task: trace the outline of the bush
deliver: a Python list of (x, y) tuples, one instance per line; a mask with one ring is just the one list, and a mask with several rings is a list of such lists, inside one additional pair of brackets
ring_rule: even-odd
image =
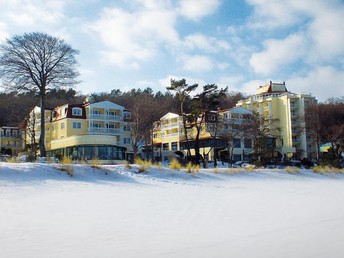
[(162, 166), (163, 165), (159, 162), (158, 162), (156, 164), (155, 162), (155, 166), (159, 169), (157, 170), (161, 170)]
[(172, 159), (170, 164), (169, 167), (170, 169), (179, 170), (180, 170), (182, 166), (181, 165), (178, 161), (177, 159)]
[[(191, 163), (193, 162), (190, 162), (188, 163), (186, 168), (188, 173), (198, 173), (200, 168), (200, 167), (199, 165), (195, 165)], [(177, 162), (179, 163), (178, 160)]]
[(74, 170), (72, 166), (67, 164), (63, 164), (57, 167), (60, 171), (62, 171), (66, 172), (69, 176), (73, 177), (74, 175)]
[(72, 162), (72, 161), (69, 157), (63, 156), (61, 160), (61, 163), (64, 164), (71, 164)]
[(11, 163), (19, 163), (19, 160), (16, 159), (16, 157), (12, 157), (8, 159), (7, 158), (6, 162)]
[(295, 167), (291, 167), (289, 166), (285, 168), (285, 171), (288, 173), (298, 173), (300, 171), (299, 168)]
[(97, 169), (101, 169), (101, 161), (98, 159), (92, 159), (91, 163), (91, 167)]
[(329, 172), (332, 170), (327, 166), (316, 166), (313, 168), (313, 172), (318, 173), (324, 173)]
[(135, 164), (141, 165), (138, 170), (138, 172), (145, 172), (147, 171), (149, 167), (151, 167), (152, 164), (151, 161), (145, 161), (139, 158), (136, 158), (134, 162), (135, 162)]

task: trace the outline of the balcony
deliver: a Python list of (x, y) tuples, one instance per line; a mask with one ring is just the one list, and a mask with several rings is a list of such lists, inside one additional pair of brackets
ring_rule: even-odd
[(170, 123), (165, 123), (161, 124), (161, 127), (164, 128), (178, 127), (179, 125), (179, 123), (177, 122), (172, 122)]
[(91, 119), (95, 120), (110, 121), (119, 121), (121, 120), (121, 116), (115, 115), (98, 114), (90, 114), (88, 118)]
[(168, 134), (163, 134), (162, 137), (165, 138), (174, 137), (179, 136), (179, 133), (170, 133)]
[(122, 130), (117, 128), (113, 128), (99, 127), (90, 127), (92, 128), (88, 128), (88, 133), (91, 134), (101, 134), (114, 135), (118, 135), (122, 134)]

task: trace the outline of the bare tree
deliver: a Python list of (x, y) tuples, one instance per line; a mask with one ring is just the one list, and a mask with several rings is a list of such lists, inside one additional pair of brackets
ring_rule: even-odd
[(221, 116), (220, 123), (220, 131), (219, 136), (226, 141), (227, 151), (228, 168), (229, 166), (230, 168), (233, 164), (233, 154), (235, 146), (234, 143), (234, 139), (241, 139), (243, 136), (247, 127), (247, 124), (246, 124), (240, 119), (235, 118), (231, 117), (226, 118), (223, 116)]
[(269, 161), (274, 158), (273, 155), (276, 149), (276, 140), (280, 138), (281, 128), (277, 125), (279, 125), (279, 120), (271, 117), (266, 117), (257, 113), (250, 116), (250, 121), (246, 122), (244, 128), (243, 127), (244, 136), (249, 138), (254, 139), (253, 149), (255, 158), (256, 158), (258, 163), (262, 164)]
[(4, 44), (0, 46), (0, 76), (6, 88), (16, 91), (27, 91), (34, 90), (39, 93), (41, 110), (41, 131), (39, 143), (40, 155), (43, 158), (46, 154), (44, 142), (45, 136), (45, 97), (48, 90), (53, 88), (70, 87), (78, 82), (76, 79), (79, 74), (76, 69), (77, 63), (75, 56), (79, 53), (61, 39), (50, 36), (44, 33), (36, 33), (26, 33), (23, 35), (14, 35), (11, 39), (7, 39)]

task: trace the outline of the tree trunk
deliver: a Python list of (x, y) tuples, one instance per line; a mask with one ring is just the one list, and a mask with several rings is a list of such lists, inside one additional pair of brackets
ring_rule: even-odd
[(41, 120), (40, 118), (41, 124), (40, 137), (39, 141), (40, 157), (46, 157), (45, 142), (45, 91), (43, 88), (40, 93), (41, 109)]

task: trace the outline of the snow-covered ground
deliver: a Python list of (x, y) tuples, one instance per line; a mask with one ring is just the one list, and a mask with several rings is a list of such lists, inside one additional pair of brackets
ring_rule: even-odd
[(0, 257), (172, 257), (339, 257), (344, 257), (344, 175), (330, 173), (323, 175), (304, 170), (294, 174), (287, 173), (283, 170), (256, 170), (251, 172), (229, 173), (221, 169), (215, 174), (213, 169), (203, 170), (196, 174), (190, 174), (165, 168), (150, 167), (146, 173), (136, 173), (137, 167), (127, 168), (122, 165), (104, 166), (100, 169), (94, 169), (86, 165), (74, 165), (74, 178), (48, 164), (35, 164), (25, 163), (13, 164), (0, 162)]

